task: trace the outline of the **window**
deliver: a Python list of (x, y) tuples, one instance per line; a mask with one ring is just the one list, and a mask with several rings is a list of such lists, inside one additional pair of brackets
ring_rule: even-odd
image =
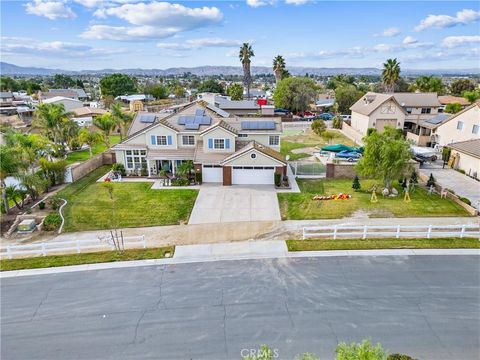
[(157, 136), (156, 144), (158, 145), (165, 146), (167, 145), (167, 137), (165, 136)]
[(225, 149), (225, 139), (214, 139), (214, 149)]
[(459, 131), (463, 130), (463, 127), (464, 123), (462, 121), (458, 121), (457, 124), (457, 130), (461, 130)]
[(277, 135), (273, 136), (269, 136), (269, 145), (272, 146), (278, 146), (280, 142), (279, 136)]
[(421, 111), (422, 114), (430, 114), (431, 112), (431, 108), (422, 108)]
[(257, 157), (255, 153), (252, 153), (251, 156), (252, 159), (255, 159)]
[(126, 154), (126, 168), (129, 169), (133, 170), (140, 169), (147, 166), (146, 157), (146, 151), (144, 150), (127, 150), (125, 154)]
[(184, 135), (186, 136), (182, 136), (182, 144), (186, 146), (191, 146), (195, 145), (195, 137), (191, 135)]
[(479, 134), (479, 130), (480, 126), (478, 125), (473, 125), (472, 132), (474, 134)]
[(408, 107), (406, 108), (405, 109), (408, 114), (410, 114), (412, 113), (412, 108), (411, 107)]
[(248, 137), (248, 134), (238, 134), (239, 139), (240, 138), (244, 138)]

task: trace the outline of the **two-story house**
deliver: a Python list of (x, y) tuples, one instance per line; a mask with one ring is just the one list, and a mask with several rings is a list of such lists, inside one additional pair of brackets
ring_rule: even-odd
[(274, 184), (274, 172), (286, 174), (286, 161), (280, 152), (280, 136), (282, 132), (282, 125), (280, 120), (276, 118), (239, 118), (203, 101), (197, 101), (174, 113), (157, 115), (146, 113), (139, 113), (131, 127), (138, 130), (132, 133), (122, 142), (112, 148), (115, 152), (117, 162), (123, 164), (128, 172), (138, 171), (143, 168), (147, 170), (149, 176), (154, 177), (164, 172), (175, 175), (177, 167), (184, 161), (193, 160), (195, 172), (202, 172), (202, 182), (224, 183), (224, 185), (243, 184)]

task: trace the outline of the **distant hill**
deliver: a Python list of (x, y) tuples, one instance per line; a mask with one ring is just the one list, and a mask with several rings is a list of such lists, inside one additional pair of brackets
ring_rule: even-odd
[[(3, 62), (0, 62), (0, 73), (3, 75), (41, 75), (43, 76), (57, 74), (82, 75), (101, 75), (115, 73), (122, 73), (132, 75), (161, 76), (172, 75), (180, 75), (184, 73), (191, 73), (198, 76), (227, 75), (242, 75), (242, 68), (239, 66), (211, 66), (183, 67), (163, 69), (141, 69), (137, 68), (129, 69), (110, 69), (74, 71), (33, 67), (23, 67)], [(288, 69), (292, 75), (301, 75), (310, 74), (327, 76), (339, 74), (358, 75), (380, 75), (381, 70), (376, 68), (327, 68), (305, 67), (289, 67)], [(406, 75), (463, 75), (480, 74), (480, 69), (463, 69), (459, 70), (451, 69), (411, 70), (406, 69), (401, 72)], [(252, 73), (253, 75), (272, 73), (271, 67), (252, 66)]]

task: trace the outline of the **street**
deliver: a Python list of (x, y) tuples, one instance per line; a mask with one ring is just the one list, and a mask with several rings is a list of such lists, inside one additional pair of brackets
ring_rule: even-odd
[(380, 342), (391, 353), (399, 352), (421, 359), (478, 359), (480, 346), (480, 256), (369, 256), (227, 261), (114, 269), (7, 278), (1, 280), (1, 359), (6, 360), (63, 359), (240, 359), (264, 343), (276, 350), (280, 359), (290, 359), (302, 352), (313, 352), (323, 359), (333, 359), (337, 342), (350, 342), (370, 338), (373, 343)]

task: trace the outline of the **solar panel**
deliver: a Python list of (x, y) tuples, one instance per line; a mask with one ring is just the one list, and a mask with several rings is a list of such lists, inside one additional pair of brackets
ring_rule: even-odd
[(209, 125), (211, 124), (211, 120), (212, 120), (210, 116), (203, 116), (199, 118), (199, 124), (202, 125)]
[(194, 117), (192, 116), (187, 116), (183, 115), (178, 118), (178, 124), (181, 125), (185, 125), (186, 123), (193, 122)]
[(216, 113), (222, 117), (227, 118), (231, 115), (227, 112), (213, 105), (210, 104), (206, 106), (208, 108)]
[(153, 123), (155, 120), (155, 115), (141, 115), (139, 119), (141, 123)]
[(188, 130), (198, 130), (200, 125), (201, 124), (195, 123), (189, 123), (185, 125), (185, 129)]
[(273, 121), (243, 121), (242, 120), (241, 125), (242, 130), (275, 130), (276, 128), (276, 123)]
[(205, 112), (205, 110), (203, 109), (197, 109), (195, 112), (195, 116), (203, 116)]

